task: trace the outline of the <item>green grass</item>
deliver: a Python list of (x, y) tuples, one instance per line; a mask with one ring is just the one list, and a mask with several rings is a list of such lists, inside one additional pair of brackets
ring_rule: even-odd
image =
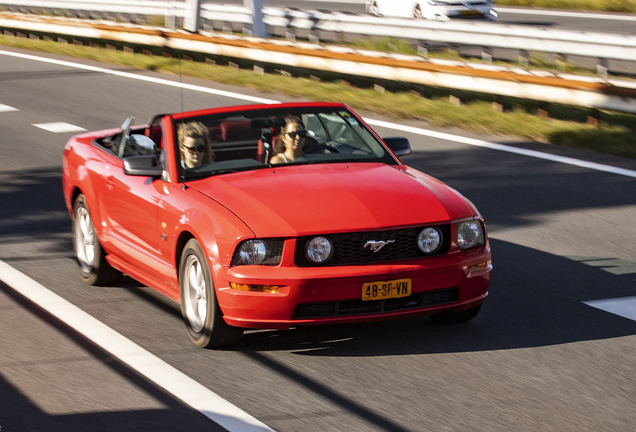
[(448, 99), (451, 90), (421, 86), (410, 86), (398, 83), (388, 83), (386, 92), (381, 93), (373, 89), (373, 80), (332, 74), (321, 75), (319, 82), (305, 70), (295, 70), (296, 78), (283, 76), (272, 66), (268, 66), (264, 75), (257, 74), (250, 69), (239, 69), (227, 66), (207, 64), (201, 61), (180, 61), (174, 58), (127, 53), (118, 50), (65, 44), (45, 40), (37, 41), (24, 38), (0, 36), (0, 45), (46, 52), (165, 73), (184, 76), (255, 89), (260, 92), (284, 95), (291, 98), (344, 102), (363, 115), (376, 113), (395, 120), (424, 120), (434, 127), (458, 127), (474, 132), (498, 135), (586, 149), (636, 159), (636, 116), (622, 113), (602, 112), (599, 129), (587, 123), (587, 111), (576, 107), (551, 105), (549, 119), (537, 115), (538, 102), (526, 100), (506, 98), (504, 102), (509, 108), (503, 113), (493, 109), (490, 95), (462, 92), (462, 104), (457, 106)]

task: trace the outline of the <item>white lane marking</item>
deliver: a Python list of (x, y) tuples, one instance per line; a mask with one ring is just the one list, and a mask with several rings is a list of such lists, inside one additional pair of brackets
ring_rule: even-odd
[[(465, 144), (532, 157), (609, 173), (636, 178), (636, 171), (566, 157), (547, 154), (536, 151), (521, 149), (474, 139), (412, 127), (371, 119), (364, 119), (371, 125), (375, 125), (391, 129), (404, 131), (412, 133)], [(275, 100), (258, 98), (237, 93), (222, 91), (200, 86), (183, 84), (176, 82), (102, 68), (19, 53), (4, 51), (0, 50), (0, 54), (65, 66), (99, 72), (171, 86), (243, 100), (260, 103), (275, 104), (281, 102)]]
[(596, 308), (636, 321), (636, 297), (625, 297), (621, 298), (587, 301), (584, 301), (583, 303)]
[(55, 133), (59, 133), (76, 132), (87, 131), (84, 128), (67, 123), (63, 122), (54, 122), (52, 123), (47, 123), (33, 124), (33, 126)]
[(544, 10), (522, 9), (515, 9), (495, 7), (496, 12), (516, 14), (537, 15), (572, 17), (579, 18), (600, 19), (613, 20), (632, 21), (636, 21), (636, 16), (590, 13)]
[(594, 267), (615, 275), (636, 274), (636, 262), (629, 261), (617, 258), (581, 257), (583, 256), (564, 256), (567, 258), (588, 266)]
[(194, 380), (104, 324), (84, 311), (12, 267), (0, 260), (0, 280), (98, 345), (191, 407), (197, 410), (230, 432), (274, 432), (269, 427), (219, 396)]
[(0, 104), (0, 112), (4, 112), (19, 111), (18, 109), (7, 105)]
[(492, 149), (532, 157), (575, 166), (636, 178), (636, 171), (572, 158), (544, 153), (532, 150), (512, 147), (471, 138), (464, 137), (412, 127), (385, 122), (377, 120), (365, 119), (365, 121), (371, 125), (394, 129), (402, 131), (470, 145)]
[(209, 88), (201, 86), (191, 85), (173, 81), (136, 74), (118, 71), (109, 69), (70, 62), (46, 58), (26, 54), (4, 51), (0, 50), (0, 54), (58, 65), (108, 74), (128, 78), (175, 87), (232, 98), (245, 100), (257, 103), (264, 103), (269, 104), (280, 103), (279, 101), (246, 95)]

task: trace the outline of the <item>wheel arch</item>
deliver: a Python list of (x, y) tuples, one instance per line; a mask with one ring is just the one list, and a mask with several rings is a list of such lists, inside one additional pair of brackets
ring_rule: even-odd
[(78, 186), (75, 186), (72, 191), (71, 194), (70, 198), (71, 210), (71, 217), (74, 218), (74, 214), (72, 210), (74, 205), (77, 198), (80, 194), (83, 194), (81, 190)]
[(186, 230), (180, 233), (176, 243), (175, 260), (175, 267), (177, 274), (177, 278), (179, 278), (181, 257), (185, 248), (185, 246), (190, 239), (196, 238), (191, 232)]

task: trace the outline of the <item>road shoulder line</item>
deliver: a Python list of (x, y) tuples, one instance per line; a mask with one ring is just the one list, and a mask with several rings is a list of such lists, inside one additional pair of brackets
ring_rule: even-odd
[(90, 340), (191, 407), (231, 432), (275, 432), (264, 424), (175, 368), (162, 360), (47, 288), (0, 260), (0, 280), (17, 292)]

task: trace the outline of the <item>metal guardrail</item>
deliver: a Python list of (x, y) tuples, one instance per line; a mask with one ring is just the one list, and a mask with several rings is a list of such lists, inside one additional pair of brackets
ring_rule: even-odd
[(118, 24), (108, 21), (92, 21), (6, 13), (0, 14), (0, 29), (15, 36), (22, 32), (24, 37), (40, 38), (44, 35), (58, 35), (68, 38), (81, 38), (158, 47), (171, 50), (205, 53), (215, 56), (244, 59), (251, 61), (255, 69), (265, 63), (340, 73), (345, 75), (377, 78), (380, 85), (386, 80), (390, 80), (507, 96), (593, 108), (636, 113), (636, 83), (605, 81), (598, 78), (554, 74), (544, 71), (532, 71), (516, 68), (427, 59), (423, 57), (381, 53), (307, 43), (294, 43), (286, 41), (202, 32), (198, 34), (161, 28)]
[[(340, 39), (345, 35), (385, 36), (413, 40), (422, 44), (439, 43), (478, 46), (488, 50), (492, 48), (518, 49), (522, 57), (527, 56), (529, 52), (552, 53), (562, 55), (589, 57), (599, 59), (602, 66), (609, 60), (636, 61), (636, 36), (590, 32), (568, 31), (556, 29), (508, 25), (484, 22), (441, 22), (421, 20), (375, 17), (368, 15), (357, 15), (334, 12), (330, 13), (307, 10), (290, 10), (279, 8), (266, 7), (262, 9), (264, 23), (269, 26), (271, 34), (295, 36), (314, 42)], [(44, 10), (65, 10), (89, 16), (99, 14), (160, 15), (183, 18), (188, 14), (188, 3), (182, 1), (114, 0), (92, 1), (68, 0), (0, 0), (0, 4), (13, 10), (29, 13)], [(206, 3), (201, 6), (200, 14), (204, 29), (237, 30), (250, 34), (252, 25), (252, 14), (246, 7)]]

